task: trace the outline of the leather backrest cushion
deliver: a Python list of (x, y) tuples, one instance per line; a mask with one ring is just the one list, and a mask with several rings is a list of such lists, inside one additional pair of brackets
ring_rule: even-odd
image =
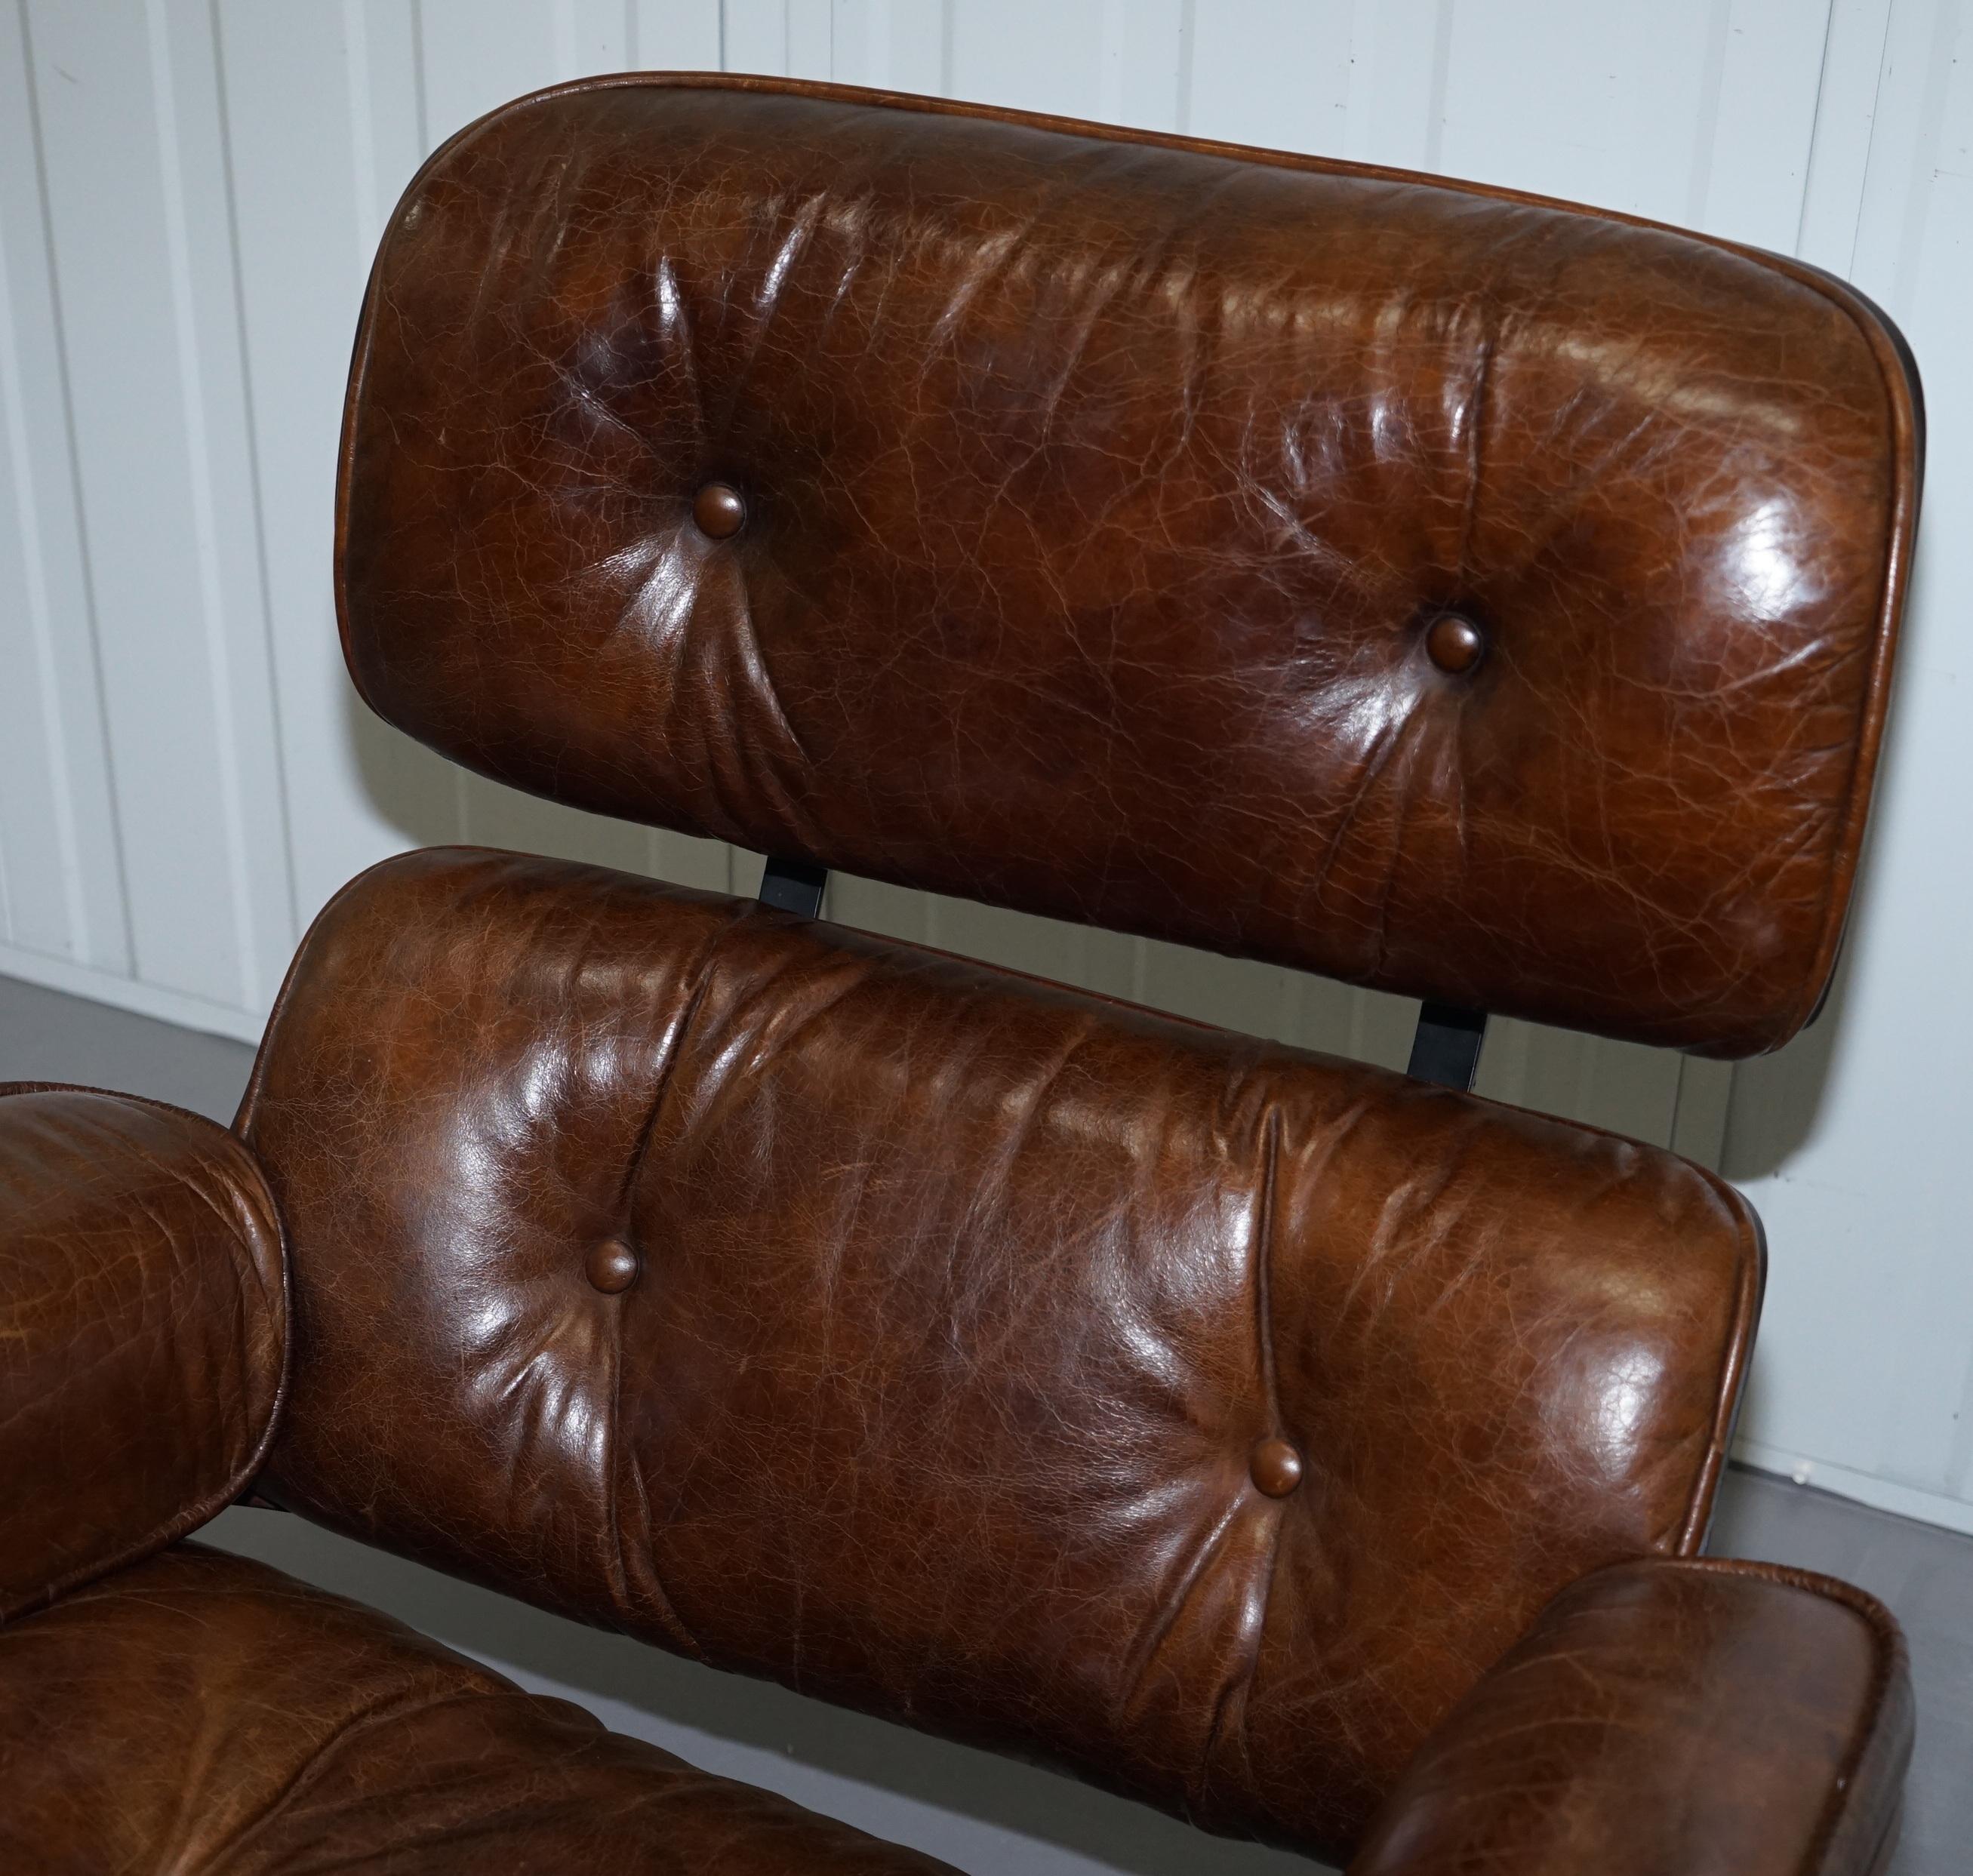
[[(407, 192), (381, 249), (351, 381), (338, 570), (347, 653), (360, 690), (384, 716), (481, 773), (574, 804), (888, 879), (1602, 1033), (1734, 1055), (1778, 1045), (1808, 1016), (1831, 972), (1869, 796), (1916, 494), (1916, 414), (1893, 335), (1857, 296), (1792, 263), (1596, 213), (1337, 164), (774, 80), (642, 77), (587, 83), (508, 106), (446, 145)], [(699, 525), (695, 502), (712, 484), (740, 498)], [(1448, 608), (1480, 636), (1432, 636)]]
[(290, 1227), (296, 1302), (293, 1402), (260, 1489), (340, 1529), (580, 1616), (928, 1729), (1040, 1757), (1223, 1828), (1335, 1850), (1347, 1842), (1428, 1727), (1566, 1582), (1613, 1558), (1691, 1551), (1703, 1528), (1756, 1304), (1760, 1260), (1752, 1214), (1711, 1176), (1664, 1153), (1388, 1074), (1208, 1029), (741, 902), (557, 861), (453, 850), (393, 860), (345, 891), (305, 942), (240, 1116)]

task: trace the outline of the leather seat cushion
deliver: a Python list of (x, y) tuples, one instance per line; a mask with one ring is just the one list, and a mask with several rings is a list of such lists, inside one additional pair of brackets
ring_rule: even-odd
[(858, 1876), (952, 1876), (947, 1865), (878, 1841), (771, 1794), (699, 1772), (650, 1745), (612, 1733), (572, 1704), (536, 1697), (389, 1619), (254, 1562), (188, 1542), (70, 1595), (48, 1610), (0, 1629), (0, 1868), (44, 1876), (224, 1872), (229, 1876), (328, 1871), (426, 1876), (453, 1871), (721, 1872), (721, 1876), (855, 1871)]

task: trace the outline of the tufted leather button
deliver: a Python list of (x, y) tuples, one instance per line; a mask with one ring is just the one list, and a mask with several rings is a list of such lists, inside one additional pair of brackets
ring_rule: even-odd
[(1487, 645), (1484, 631), (1474, 622), (1457, 613), (1448, 612), (1439, 616), (1428, 629), (1425, 642), (1428, 656), (1437, 667), (1452, 675), (1463, 675), (1477, 668), (1484, 655)]
[(1300, 1453), (1288, 1440), (1269, 1436), (1255, 1443), (1250, 1456), (1250, 1475), (1257, 1489), (1271, 1498), (1284, 1498), (1293, 1492), (1301, 1482), (1304, 1466)]
[(591, 1249), (586, 1260), (586, 1273), (594, 1288), (606, 1294), (618, 1294), (630, 1288), (640, 1273), (640, 1260), (636, 1250), (620, 1238), (611, 1237), (601, 1240)]
[(699, 490), (693, 504), (693, 518), (699, 530), (711, 539), (726, 539), (738, 533), (746, 519), (746, 507), (743, 498), (737, 489), (723, 482), (709, 482)]

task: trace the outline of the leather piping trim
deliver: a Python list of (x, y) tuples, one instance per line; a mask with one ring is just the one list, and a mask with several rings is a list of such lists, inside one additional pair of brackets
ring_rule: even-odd
[(46, 1080), (29, 1080), (0, 1082), (0, 1100), (20, 1094), (41, 1093), (71, 1093), (103, 1097), (162, 1112), (195, 1123), (200, 1128), (212, 1128), (222, 1133), (231, 1133), (231, 1130), (210, 1116), (172, 1103), (95, 1085)]
[(1883, 1717), (1886, 1696), (1908, 1655), (1903, 1632), (1884, 1604), (1867, 1592), (1842, 1580), (1785, 1565), (1745, 1561), (1696, 1559), (1682, 1566), (1717, 1575), (1742, 1577), (1767, 1582), (1838, 1603), (1859, 1617), (1870, 1631), (1873, 1643), (1873, 1668), (1860, 1719), (1848, 1744), (1802, 1868), (1805, 1876), (1823, 1870), (1827, 1851), (1857, 1786), (1857, 1774)]
[(352, 655), (344, 571), (357, 416), (368, 368), (375, 297), (404, 210), (434, 170), (497, 120), (563, 96), (619, 88), (718, 90), (804, 97), (863, 106), (1000, 123), (1100, 141), (1169, 149), (1309, 173), (1362, 176), (1667, 234), (1739, 257), (1813, 291), (1848, 317), (1876, 364), (1892, 421), (1892, 493), (1877, 623), (1846, 803), (1829, 859), (1821, 928), (1811, 968), (1774, 1048), (1798, 1032), (1820, 1008), (1841, 941), (1880, 755), (1903, 603), (1909, 580), (1922, 482), (1922, 420), (1916, 408), (1910, 350), (1872, 302), (1827, 273), (1795, 259), (1644, 217), (1535, 194), (1383, 165), (1367, 165), (971, 103), (824, 82), (708, 71), (615, 74), (567, 81), (515, 98), (464, 126), (438, 147), (413, 177), (388, 221), (362, 302), (345, 401), (337, 474), (333, 587), (344, 662), (363, 701), (375, 712)]
[[(232, 1124), (232, 1131), (244, 1139), (252, 1125), (262, 1090), (270, 1041), (282, 1021), (316, 935), (335, 909), (357, 892), (371, 877), (407, 857), (407, 854), (397, 854), (373, 863), (348, 881), (326, 902), (312, 920), (290, 960), (269, 1015), (251, 1070)], [(409, 850), (416, 853), (453, 851), (492, 854), (500, 850), (462, 847)]]
[(274, 1238), (281, 1331), (280, 1365), (267, 1417), (250, 1453), (218, 1490), (198, 1499), (119, 1551), (48, 1581), (32, 1597), (11, 1610), (0, 1610), (0, 1626), (49, 1606), (68, 1592), (149, 1557), (200, 1528), (237, 1500), (258, 1475), (268, 1456), (287, 1406), (293, 1367), (292, 1287), (290, 1280), (290, 1253), (284, 1220), (256, 1155), (240, 1136), (206, 1116), (170, 1103), (84, 1084), (31, 1080), (0, 1083), (0, 1099), (37, 1093), (74, 1093), (109, 1098), (132, 1106), (151, 1109), (210, 1128), (231, 1139), (247, 1159), (258, 1181)]
[(1690, 1161), (1735, 1215), (1742, 1246), (1733, 1319), (1723, 1355), (1713, 1430), (1675, 1554), (1681, 1558), (1694, 1561), (1702, 1554), (1709, 1535), (1719, 1484), (1744, 1403), (1746, 1379), (1764, 1302), (1768, 1264), (1766, 1234), (1756, 1211), (1738, 1191), (1711, 1169)]

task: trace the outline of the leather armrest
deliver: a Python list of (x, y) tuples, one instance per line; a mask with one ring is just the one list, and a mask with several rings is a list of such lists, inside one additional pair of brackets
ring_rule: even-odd
[(159, 1549), (212, 1516), (234, 1498), (260, 1465), (284, 1385), (286, 1347), (286, 1276), (277, 1211), (250, 1152), (237, 1139), (206, 1119), (155, 1103), (90, 1090), (0, 1083), (0, 1620), (40, 1606), (77, 1583)]
[(1350, 1876), (1849, 1876), (1881, 1871), (1888, 1860), (1913, 1732), (1912, 1699), (1903, 1637), (1887, 1611), (1861, 1591), (1829, 1579), (1751, 1563), (1646, 1561), (1600, 1570), (1572, 1586), (1547, 1607), (1530, 1633), (1438, 1727), (1408, 1768), (1350, 1868)]

